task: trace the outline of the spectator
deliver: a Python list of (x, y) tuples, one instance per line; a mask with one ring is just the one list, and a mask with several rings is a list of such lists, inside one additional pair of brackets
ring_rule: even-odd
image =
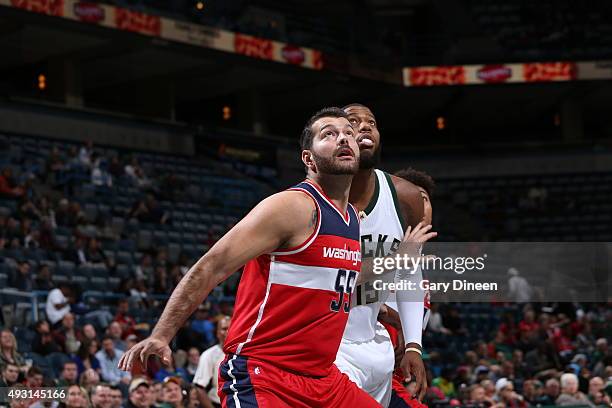
[(101, 160), (96, 160), (93, 165), (91, 176), (91, 183), (96, 186), (102, 187), (103, 186), (110, 188), (112, 188), (113, 184), (113, 180), (111, 175), (112, 174), (108, 173), (106, 164), (100, 161)]
[(56, 352), (61, 352), (60, 348), (54, 340), (50, 328), (48, 321), (41, 320), (36, 323), (35, 328), (36, 333), (33, 342), (31, 350), (43, 356)]
[(87, 369), (79, 376), (79, 382), (80, 386), (89, 391), (92, 387), (100, 383), (100, 378), (99, 373), (92, 369)]
[(26, 366), (25, 361), (22, 356), (18, 353), (17, 348), (17, 342), (15, 337), (11, 331), (7, 329), (5, 329), (0, 332), (0, 369), (8, 364), (12, 364), (18, 366), (20, 371), (24, 371)]
[[(227, 316), (222, 316), (217, 321), (217, 326), (216, 335), (219, 343), (204, 351), (199, 358), (197, 369), (193, 379), (193, 383), (197, 389), (198, 399), (202, 407), (210, 407), (214, 404), (220, 405), (221, 403), (217, 394), (218, 384), (218, 374), (219, 366), (225, 357), (223, 350), (224, 343), (226, 338), (231, 319)], [(192, 353), (193, 348), (188, 352)], [(210, 387), (210, 391), (205, 391)]]
[(73, 303), (73, 295), (71, 289), (67, 283), (60, 283), (58, 288), (56, 288), (50, 291), (47, 297), (46, 305), (45, 309), (47, 317), (53, 326), (54, 325), (59, 324), (65, 315), (70, 312), (70, 304)]
[(90, 394), (91, 396), (91, 408), (111, 408), (112, 404), (111, 395), (111, 391), (109, 385), (104, 383), (99, 383), (91, 388)]
[(31, 267), (28, 261), (23, 260), (18, 263), (17, 271), (15, 271), (11, 278), (9, 286), (21, 291), (27, 292), (31, 292), (33, 287), (33, 280), (30, 273)]
[(73, 247), (74, 247), (73, 252), (72, 258), (74, 262), (78, 265), (85, 265), (89, 264), (88, 253), (85, 247), (85, 242), (86, 242), (84, 237), (77, 237), (74, 242)]
[(82, 336), (81, 332), (75, 326), (75, 316), (71, 313), (67, 313), (62, 319), (60, 327), (55, 330), (53, 337), (64, 353), (69, 354), (74, 354), (79, 350), (81, 342)]
[(114, 260), (107, 258), (100, 246), (100, 242), (95, 238), (91, 238), (87, 247), (86, 253), (86, 257), (87, 261), (93, 265), (103, 265), (111, 271), (114, 267)]
[[(197, 347), (192, 347), (188, 350), (187, 357), (187, 363), (185, 367), (185, 370), (187, 374), (187, 381), (190, 382), (192, 381), (198, 367), (200, 358), (200, 353)], [(219, 340), (219, 333), (217, 329), (217, 337)]]
[(58, 226), (62, 226), (69, 227), (71, 222), (70, 215), (70, 207), (68, 199), (63, 198), (58, 202), (58, 207), (55, 214), (55, 219)]
[(530, 301), (533, 296), (533, 288), (529, 284), (525, 278), (520, 275), (519, 271), (515, 268), (512, 267), (508, 269), (508, 287), (509, 293), (508, 298), (513, 301), (519, 303), (526, 303)]
[(153, 275), (152, 260), (151, 255), (145, 253), (142, 256), (138, 265), (134, 269), (134, 275), (137, 280), (148, 282), (152, 281)]
[(430, 310), (430, 316), (427, 328), (435, 333), (447, 335), (451, 335), (451, 331), (444, 326), (442, 320), (442, 316), (439, 311), (439, 304), (433, 303)]
[(456, 393), (453, 381), (452, 380), (452, 368), (447, 367), (442, 370), (440, 377), (435, 378), (432, 384), (439, 388), (444, 394), (446, 397), (451, 398), (456, 396)]
[(71, 385), (67, 390), (67, 396), (64, 402), (65, 408), (89, 408), (89, 404), (88, 401), (89, 399), (87, 390), (80, 386), (76, 385)]
[(485, 391), (485, 398), (492, 400), (494, 400), (496, 392), (496, 389), (495, 384), (492, 380), (488, 379), (486, 380), (485, 380), (480, 383), (483, 387)]
[(138, 377), (132, 380), (129, 386), (129, 395), (128, 402), (125, 408), (148, 408), (152, 407), (150, 399), (150, 385), (147, 379), (142, 377)]
[(135, 320), (129, 313), (129, 303), (128, 299), (124, 298), (118, 301), (117, 309), (114, 321), (120, 324), (122, 331), (124, 337), (134, 333), (134, 328), (136, 324)]
[(170, 287), (167, 274), (166, 268), (162, 265), (155, 266), (153, 281), (152, 290), (153, 288), (153, 293), (158, 294), (165, 294), (169, 293), (169, 289)]
[(88, 323), (83, 326), (83, 335), (84, 339), (91, 341), (97, 340), (98, 339), (97, 334), (95, 327), (91, 324)]
[(53, 280), (49, 266), (46, 264), (41, 264), (38, 269), (37, 275), (34, 280), (34, 289), (44, 291), (49, 291), (55, 288), (55, 284)]
[(26, 387), (30, 389), (42, 387), (44, 378), (43, 373), (40, 368), (36, 367), (37, 366), (33, 366), (29, 368), (29, 369), (26, 375), (26, 381), (25, 383)]
[(154, 381), (152, 385), (151, 386), (149, 394), (150, 396), (150, 402), (152, 406), (159, 407), (164, 403), (163, 400), (163, 386), (162, 382), (158, 381)]
[(121, 325), (117, 322), (113, 321), (108, 327), (107, 332), (107, 336), (113, 339), (114, 348), (120, 350), (121, 352), (125, 352), (127, 348), (126, 342), (122, 340), (122, 330)]
[(578, 377), (572, 373), (564, 373), (561, 377), (561, 393), (556, 401), (556, 405), (565, 406), (586, 405), (593, 408), (595, 407), (587, 397), (583, 393), (578, 390)]
[(588, 396), (591, 402), (595, 405), (603, 405), (610, 406), (611, 401), (609, 396), (604, 393), (604, 380), (600, 377), (597, 376), (590, 379), (589, 383)]
[(18, 210), (18, 216), (22, 219), (26, 218), (31, 219), (36, 219), (41, 220), (42, 215), (40, 211), (31, 199), (27, 197), (23, 197)]
[(108, 167), (108, 171), (112, 177), (116, 178), (120, 178), (124, 173), (124, 171), (123, 167), (120, 162), (118, 156), (114, 155), (111, 159), (111, 161)]
[(5, 167), (0, 174), (0, 197), (11, 198), (19, 198), (23, 196), (25, 192), (22, 186), (17, 185), (13, 177), (13, 173), (11, 167)]
[(82, 166), (88, 168), (92, 166), (93, 143), (91, 140), (89, 140), (83, 144), (79, 150), (78, 156), (78, 160)]
[(556, 401), (560, 394), (560, 385), (558, 380), (554, 378), (546, 380), (544, 391), (540, 397), (539, 401), (541, 405), (555, 405)]
[(8, 363), (3, 365), (1, 371), (0, 384), (0, 388), (5, 387), (10, 387), (16, 384), (18, 381), (20, 370), (18, 365), (12, 363)]
[(133, 206), (128, 215), (131, 218), (137, 218), (141, 222), (148, 223), (165, 224), (167, 220), (168, 216), (161, 208), (152, 194), (148, 194), (144, 200), (137, 201)]
[(178, 377), (168, 377), (163, 380), (162, 393), (162, 399), (166, 406), (173, 408), (185, 408), (182, 385), (182, 380)]
[(81, 343), (78, 352), (71, 358), (77, 366), (79, 376), (88, 369), (92, 369), (96, 371), (96, 372), (100, 372), (101, 368), (100, 363), (95, 355), (98, 351), (98, 347), (97, 340), (84, 339)]
[(170, 377), (179, 377), (185, 380), (187, 376), (185, 370), (182, 368), (175, 368), (174, 361), (170, 361), (170, 363), (165, 366), (163, 366), (154, 374), (154, 379), (160, 382), (162, 382), (165, 378)]
[(118, 386), (110, 386), (110, 394), (111, 404), (110, 408), (122, 408), (123, 402), (123, 398), (121, 390)]
[(206, 302), (206, 303), (199, 305), (196, 311), (195, 316), (191, 324), (191, 328), (200, 335), (206, 346), (213, 344), (214, 340), (213, 334), (215, 329), (214, 325), (209, 319), (210, 302)]
[(76, 385), (78, 382), (78, 371), (77, 364), (72, 361), (64, 362), (62, 371), (61, 372), (60, 377), (57, 383), (57, 387), (66, 387), (70, 385)]
[(466, 405), (471, 405), (479, 407), (488, 407), (493, 406), (494, 402), (486, 398), (484, 387), (479, 384), (473, 384), (470, 388), (469, 400)]
[(540, 382), (536, 380), (526, 380), (523, 384), (522, 394), (526, 402), (531, 406), (537, 406), (541, 398), (542, 391), (542, 387)]
[(528, 407), (523, 397), (518, 394), (514, 391), (513, 383), (506, 378), (501, 378), (495, 383), (496, 393), (496, 400), (501, 403), (507, 408), (523, 408)]
[(46, 161), (46, 174), (48, 175), (53, 174), (55, 177), (54, 183), (59, 181), (59, 177), (65, 166), (64, 161), (60, 152), (57, 146), (53, 146), (53, 147)]
[(114, 345), (113, 338), (109, 336), (105, 336), (102, 341), (102, 349), (96, 353), (96, 357), (100, 363), (101, 367), (101, 377), (106, 382), (114, 385), (120, 383), (128, 384), (130, 380), (130, 374), (119, 369), (118, 364), (123, 352), (115, 348)]

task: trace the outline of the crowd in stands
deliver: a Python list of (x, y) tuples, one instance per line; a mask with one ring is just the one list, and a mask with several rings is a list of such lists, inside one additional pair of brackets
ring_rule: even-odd
[(594, 304), (575, 305), (569, 304), (547, 305), (529, 304), (489, 308), (487, 313), (477, 305), (432, 305), (431, 316), (424, 343), (429, 354), (427, 364), (430, 387), (425, 402), (430, 406), (450, 406), (522, 408), (532, 406), (610, 406), (612, 394), (612, 349), (609, 345), (612, 314), (606, 305)]

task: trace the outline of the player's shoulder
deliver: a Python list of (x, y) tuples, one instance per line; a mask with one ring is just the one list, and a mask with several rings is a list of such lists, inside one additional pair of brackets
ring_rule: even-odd
[(423, 199), (419, 189), (414, 183), (394, 175), (388, 175), (396, 192), (398, 201), (403, 214), (404, 219), (408, 225), (414, 226), (420, 222), (423, 216)]
[(281, 206), (286, 209), (292, 211), (298, 210), (303, 210), (315, 208), (316, 204), (312, 197), (306, 192), (302, 190), (285, 190), (276, 193), (270, 196), (263, 201), (275, 206)]
[(398, 198), (406, 197), (410, 197), (415, 195), (420, 197), (420, 193), (418, 187), (413, 183), (407, 180), (389, 173), (389, 177), (394, 186), (398, 196)]

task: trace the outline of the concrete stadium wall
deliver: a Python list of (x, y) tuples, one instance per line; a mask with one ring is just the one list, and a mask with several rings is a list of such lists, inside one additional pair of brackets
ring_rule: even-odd
[(1, 103), (0, 108), (0, 132), (6, 132), (52, 138), (80, 141), (91, 139), (97, 144), (129, 149), (152, 151), (184, 155), (193, 155), (195, 151), (193, 137), (186, 126), (141, 121), (127, 117), (109, 116), (99, 112), (91, 111), (71, 110), (48, 106), (38, 106), (9, 103)]

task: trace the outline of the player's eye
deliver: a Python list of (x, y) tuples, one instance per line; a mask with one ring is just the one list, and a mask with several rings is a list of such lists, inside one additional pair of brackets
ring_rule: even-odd
[(330, 137), (334, 135), (334, 132), (331, 131), (327, 131), (325, 134), (326, 137)]
[(357, 120), (354, 118), (350, 118), (349, 121), (351, 124), (357, 124)]
[(369, 123), (371, 126), (376, 126), (376, 122), (374, 120), (370, 120)]

